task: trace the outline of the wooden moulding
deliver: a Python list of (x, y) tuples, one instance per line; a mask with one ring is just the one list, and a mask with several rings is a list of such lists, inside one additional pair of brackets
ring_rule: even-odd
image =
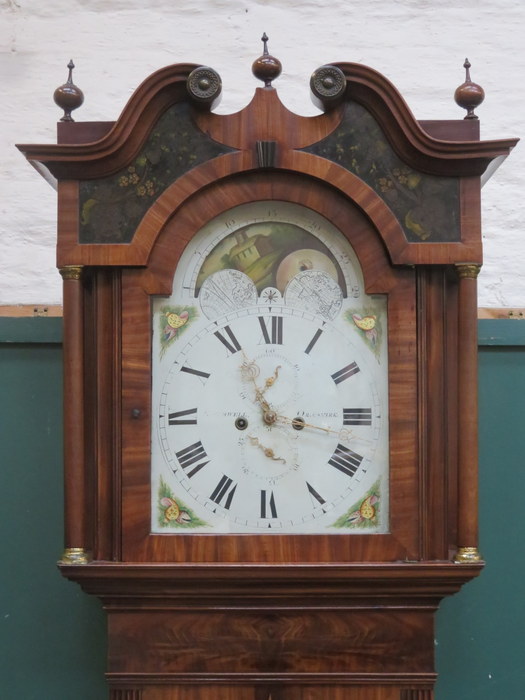
[[(133, 94), (118, 120), (100, 140), (88, 143), (49, 145), (17, 145), (29, 160), (42, 164), (58, 179), (83, 179), (103, 176), (127, 164), (138, 150), (158, 118), (173, 103), (189, 99), (186, 89), (186, 79), (197, 66), (193, 64), (176, 64), (162, 69), (149, 76)], [(486, 141), (448, 141), (434, 138), (421, 127), (396, 89), (388, 80), (371, 68), (355, 63), (335, 63), (343, 72), (347, 82), (346, 99), (356, 100), (372, 113), (381, 125), (399, 156), (408, 163), (434, 174), (458, 176), (480, 176), (494, 159), (505, 157), (518, 139)], [(282, 141), (278, 133), (287, 134), (286, 142), (292, 134), (310, 135), (310, 142), (314, 142), (333, 120), (337, 110), (321, 117), (300, 117), (281, 107), (279, 118), (264, 122), (257, 115), (260, 100), (273, 100), (275, 88), (258, 88), (255, 94), (260, 96), (236, 115), (218, 116), (197, 111), (196, 120), (211, 129), (225, 120), (234, 127), (223, 132), (223, 142), (227, 143), (229, 134), (234, 146), (240, 137), (249, 140), (257, 130), (258, 139)], [(318, 123), (319, 127), (305, 126)]]
[[(298, 186), (312, 189), (322, 181), (328, 189), (335, 190), (355, 203), (381, 232), (393, 263), (400, 265), (427, 264), (453, 264), (463, 262), (481, 262), (481, 247), (479, 229), (470, 217), (462, 216), (462, 241), (453, 243), (422, 243), (408, 242), (398, 221), (383, 200), (363, 181), (341, 166), (326, 159), (305, 152), (282, 149), (278, 158), (279, 172), (254, 172), (256, 165), (256, 153), (249, 151), (235, 152), (214, 159), (194, 168), (179, 178), (162, 193), (146, 213), (138, 226), (131, 244), (78, 244), (77, 234), (79, 222), (78, 189), (74, 181), (61, 182), (59, 188), (59, 207), (62, 214), (59, 227), (59, 266), (73, 262), (90, 266), (145, 266), (157, 244), (157, 238), (172, 216), (192, 197), (206, 197), (213, 187), (222, 187), (225, 192), (238, 188), (240, 201), (244, 201), (241, 187), (237, 187), (237, 181), (267, 183), (268, 198), (272, 198), (276, 190), (271, 181), (277, 183), (294, 175)], [(472, 179), (463, 182), (464, 193), (474, 210), (478, 206), (479, 195), (475, 196), (475, 188), (480, 183)]]
[[(346, 98), (358, 101), (378, 120), (396, 151), (402, 160), (426, 172), (438, 175), (462, 176), (481, 176), (493, 160), (507, 155), (519, 139), (511, 139), (487, 141), (470, 140), (466, 141), (446, 140), (432, 137), (417, 121), (403, 98), (389, 80), (375, 70), (357, 63), (334, 63), (343, 72), (347, 82)], [(429, 130), (437, 129), (434, 124)]]
[[(128, 561), (244, 561), (289, 562), (387, 560), (421, 559), (417, 534), (418, 504), (416, 393), (416, 330), (414, 272), (409, 269), (392, 269), (377, 233), (358, 208), (317, 181), (304, 188), (301, 181), (291, 175), (275, 174), (273, 185), (260, 175), (232, 180), (226, 186), (220, 183), (185, 205), (168, 222), (160, 234), (146, 270), (128, 270), (123, 273), (122, 359), (123, 529), (123, 558)], [(150, 295), (169, 292), (174, 270), (187, 240), (199, 229), (200, 219), (210, 218), (236, 203), (270, 198), (275, 191), (283, 201), (292, 201), (320, 212), (346, 235), (360, 259), (367, 292), (389, 294), (389, 336), (391, 345), (389, 394), (391, 403), (397, 409), (391, 413), (391, 474), (392, 531), (388, 534), (348, 538), (323, 535), (309, 537), (259, 534), (247, 537), (230, 535), (200, 535), (196, 537), (180, 533), (175, 538), (151, 534), (150, 436), (151, 320)]]
[[(139, 678), (134, 683), (134, 676), (126, 684), (111, 677), (110, 700), (209, 700), (214, 697), (224, 700), (316, 700), (320, 697), (317, 690), (305, 680), (288, 684), (284, 687), (267, 679), (260, 679), (256, 686), (248, 685), (240, 678), (235, 685), (231, 682), (223, 682), (219, 685), (204, 681), (192, 685), (188, 684), (168, 687), (160, 679), (155, 686), (141, 687)], [(351, 689), (351, 700), (426, 700), (433, 700), (432, 689), (417, 686), (423, 686), (423, 680), (414, 674), (409, 687), (400, 690), (392, 685), (366, 686), (370, 678), (363, 677), (362, 681), (357, 680)], [(349, 690), (348, 685), (340, 683), (332, 685), (322, 685), (322, 700), (348, 700)]]
[(197, 606), (219, 605), (234, 601), (244, 604), (251, 601), (270, 606), (277, 604), (306, 605), (316, 601), (316, 605), (329, 608), (335, 605), (385, 604), (386, 599), (397, 605), (402, 601), (411, 606), (435, 607), (443, 597), (457, 592), (463, 584), (479, 575), (483, 565), (474, 563), (458, 566), (448, 562), (409, 562), (344, 564), (340, 563), (277, 565), (257, 564), (137, 563), (112, 563), (98, 561), (85, 566), (62, 567), (62, 573), (80, 584), (85, 591), (101, 598), (106, 606), (117, 605), (120, 599), (124, 606), (147, 599), (152, 607), (174, 606), (190, 603)]
[[(79, 123), (68, 128), (64, 137), (71, 141), (75, 128), (81, 132), (80, 143), (44, 144), (18, 144), (17, 148), (31, 161), (40, 163), (57, 179), (71, 179), (80, 180), (99, 177), (119, 169), (128, 163), (139, 149), (152, 127), (159, 117), (171, 104), (187, 99), (186, 84), (187, 76), (198, 66), (194, 64), (175, 64), (161, 69), (148, 77), (134, 92), (117, 121), (111, 127), (99, 140), (85, 143), (86, 138)], [(91, 126), (86, 132), (93, 134), (95, 127)]]

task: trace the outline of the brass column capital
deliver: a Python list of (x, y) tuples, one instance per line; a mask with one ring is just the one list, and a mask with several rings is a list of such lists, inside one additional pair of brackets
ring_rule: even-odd
[(59, 272), (63, 279), (64, 280), (80, 280), (82, 277), (84, 267), (81, 265), (67, 265), (59, 268)]
[(476, 279), (478, 276), (481, 269), (481, 265), (473, 263), (462, 263), (456, 265), (456, 268), (459, 278), (467, 278)]

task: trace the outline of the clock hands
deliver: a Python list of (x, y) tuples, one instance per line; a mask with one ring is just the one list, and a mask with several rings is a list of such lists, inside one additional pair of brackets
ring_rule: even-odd
[(256, 436), (249, 435), (248, 438), (251, 444), (261, 449), (266, 457), (274, 461), (279, 461), (286, 465), (286, 461), (284, 458), (275, 456), (273, 449), (265, 447)]
[[(254, 359), (250, 361), (243, 350), (244, 360), (240, 368), (241, 374), (244, 379), (253, 383), (255, 391), (255, 401), (260, 404), (264, 423), (270, 426), (277, 423), (291, 425), (295, 430), (299, 431), (304, 428), (308, 428), (322, 431), (328, 434), (333, 434), (344, 440), (355, 438), (351, 431), (347, 429), (335, 429), (307, 422), (301, 417), (291, 418), (277, 413), (268, 402), (265, 397), (266, 391), (274, 384), (278, 377), (281, 365), (276, 366), (273, 374), (265, 380), (263, 388), (259, 388), (255, 379), (260, 375), (260, 368)], [(266, 448), (259, 442), (257, 438), (249, 436), (250, 441), (262, 449), (269, 458), (278, 460), (280, 459), (274, 457), (273, 450)], [(284, 459), (279, 460), (286, 463)]]
[(254, 360), (249, 360), (243, 350), (244, 360), (240, 368), (241, 374), (244, 379), (253, 383), (255, 391), (255, 401), (260, 404), (263, 410), (263, 417), (266, 423), (273, 423), (275, 419), (267, 418), (267, 414), (274, 414), (269, 404), (264, 397), (265, 392), (274, 384), (277, 379), (281, 365), (276, 366), (273, 375), (267, 378), (262, 389), (257, 386), (256, 379), (260, 373), (260, 368)]
[(292, 419), (282, 415), (278, 414), (276, 416), (276, 421), (292, 425), (293, 428), (297, 430), (301, 430), (306, 427), (307, 428), (311, 428), (323, 431), (329, 433), (339, 433), (340, 431), (331, 429), (327, 427), (313, 424), (305, 422), (302, 418), (298, 417)]
[(345, 428), (339, 429), (334, 429), (306, 422), (301, 417), (297, 417), (292, 419), (280, 414), (275, 414), (276, 423), (284, 423), (292, 426), (296, 430), (300, 431), (304, 428), (309, 428), (322, 431), (329, 434), (337, 435), (339, 439), (348, 441), (353, 440), (357, 440), (363, 443), (372, 444), (370, 440), (357, 436), (350, 430)]

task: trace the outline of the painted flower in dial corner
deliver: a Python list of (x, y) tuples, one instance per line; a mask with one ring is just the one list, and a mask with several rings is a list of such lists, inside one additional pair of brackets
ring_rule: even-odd
[(376, 512), (375, 504), (379, 501), (379, 497), (375, 494), (372, 494), (364, 499), (359, 508), (359, 509), (353, 512), (348, 515), (348, 524), (357, 525), (365, 521), (370, 521), (374, 519)]
[(366, 337), (374, 346), (377, 341), (377, 334), (376, 323), (377, 317), (374, 315), (362, 316), (358, 314), (352, 314), (352, 318), (355, 324), (360, 330), (364, 331)]
[(168, 341), (175, 337), (179, 329), (186, 324), (189, 318), (189, 314), (188, 311), (181, 311), (180, 314), (169, 312), (165, 312), (166, 319), (166, 323), (163, 334), (163, 340)]
[(189, 514), (185, 511), (180, 509), (179, 504), (173, 499), (168, 497), (164, 497), (160, 499), (161, 505), (165, 507), (164, 517), (167, 522), (174, 521), (178, 523), (183, 523), (190, 522), (191, 518)]

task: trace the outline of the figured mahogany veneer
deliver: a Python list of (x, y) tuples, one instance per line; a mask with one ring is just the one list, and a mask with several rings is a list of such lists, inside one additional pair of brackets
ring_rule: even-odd
[[(312, 180), (287, 174), (264, 173), (231, 179), (227, 186), (212, 186), (183, 205), (161, 231), (146, 270), (126, 270), (122, 277), (122, 424), (123, 460), (126, 466), (123, 472), (123, 522), (128, 523), (123, 536), (123, 554), (125, 559), (136, 561), (292, 562), (313, 561), (373, 561), (419, 559), (418, 521), (417, 420), (416, 408), (417, 344), (415, 285), (413, 272), (406, 269), (391, 269), (384, 249), (373, 228), (357, 208), (325, 186)], [(389, 295), (389, 369), (391, 492), (391, 534), (354, 537), (267, 535), (179, 535), (175, 537), (150, 534), (150, 483), (149, 462), (151, 353), (150, 348), (150, 295), (169, 293), (175, 267), (188, 239), (209, 219), (239, 203), (273, 198), (297, 203), (319, 212), (346, 235), (361, 261), (367, 293), (385, 293)]]
[[(219, 116), (192, 104), (185, 83), (196, 66), (184, 63), (157, 71), (139, 87), (116, 122), (60, 124), (58, 145), (18, 147), (45, 176), (58, 182), (58, 263), (64, 278), (66, 556), (60, 567), (63, 574), (103, 600), (109, 618), (108, 678), (112, 700), (433, 700), (434, 613), (441, 600), (478, 574), (483, 566), (477, 550), (476, 355), (476, 274), (482, 259), (480, 223), (480, 180), (509, 153), (516, 140), (480, 142), (478, 125), (471, 121), (417, 121), (395, 88), (377, 72), (354, 63), (339, 63), (346, 85), (336, 106), (313, 118), (300, 117), (286, 110), (273, 87), (258, 88), (251, 103), (237, 114)], [(388, 294), (390, 481), (390, 532), (383, 535), (156, 535), (150, 533), (151, 339), (151, 298), (169, 293), (179, 257), (194, 234), (213, 217), (235, 205), (273, 199), (297, 203), (322, 214), (348, 238), (362, 265), (367, 293)], [(155, 129), (165, 115), (183, 119), (188, 143), (199, 145), (199, 163), (191, 165), (180, 139), (168, 134), (178, 169), (174, 178), (154, 170), (159, 154), (147, 162), (161, 184), (152, 201), (141, 200), (128, 212), (115, 192), (158, 145)], [(430, 211), (454, 223), (454, 231), (434, 231), (425, 216)], [(361, 133), (348, 116), (350, 103), (368, 120)], [(83, 230), (94, 208), (99, 207), (99, 230)], [(355, 142), (371, 128), (382, 144)], [(135, 216), (131, 234), (111, 229)], [(406, 211), (393, 200), (397, 195), (408, 202)], [(90, 562), (74, 563), (79, 554)]]

